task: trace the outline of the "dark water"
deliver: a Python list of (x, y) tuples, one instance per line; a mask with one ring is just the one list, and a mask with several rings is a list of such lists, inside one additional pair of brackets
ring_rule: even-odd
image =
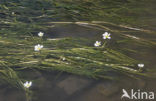
[[(122, 89), (127, 89), (125, 90), (130, 91), (132, 89), (138, 90), (139, 89), (142, 91), (151, 91), (156, 92), (156, 81), (155, 79), (147, 78), (142, 78), (136, 79), (129, 77), (121, 75), (118, 75), (119, 80), (113, 81), (102, 79), (97, 79), (97, 80), (81, 76), (79, 76), (71, 74), (59, 72), (45, 72), (34, 70), (27, 70), (20, 76), (23, 76), (34, 81), (32, 87), (30, 88), (33, 92), (32, 97), (33, 101), (121, 101)], [(80, 37), (88, 39), (88, 41), (92, 40), (96, 41), (102, 35), (105, 30), (100, 28), (96, 28), (93, 26), (84, 26), (72, 24), (56, 24), (54, 28), (50, 29), (47, 33), (46, 37), (51, 38), (56, 38), (71, 37), (75, 38)], [(156, 47), (148, 48), (145, 49), (144, 46), (138, 46), (134, 43), (122, 44), (119, 46), (113, 46), (116, 48), (129, 48), (135, 50), (139, 50), (140, 52), (134, 54), (125, 52), (125, 54), (133, 58), (141, 61), (145, 64), (145, 68), (152, 69), (154, 70), (156, 66), (155, 59), (156, 61)], [(0, 101), (25, 101), (25, 95), (20, 91), (14, 88), (10, 88), (9, 85), (4, 87), (0, 87)], [(152, 40), (156, 38), (155, 35), (146, 33), (138, 32), (138, 34), (134, 34), (135, 36), (148, 40)], [(118, 34), (114, 33), (112, 33), (112, 41), (114, 41), (118, 40), (119, 36)], [(133, 35), (133, 33), (127, 32), (124, 34), (128, 34)], [(148, 37), (145, 35), (148, 34)], [(154, 71), (153, 76), (155, 73)], [(92, 43), (89, 44), (92, 45)]]

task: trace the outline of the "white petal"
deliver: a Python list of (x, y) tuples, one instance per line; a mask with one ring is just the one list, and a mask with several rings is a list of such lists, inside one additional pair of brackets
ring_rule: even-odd
[(104, 39), (106, 39), (105, 35), (103, 38)]
[(29, 83), (30, 87), (32, 84), (31, 80)]
[(39, 51), (38, 48), (33, 49), (36, 51)]
[(27, 80), (24, 84), (24, 87), (27, 87), (28, 83), (28, 82)]
[(43, 45), (39, 46), (42, 48), (43, 48)]
[(108, 32), (105, 32), (105, 35), (108, 35)]
[(107, 35), (105, 34), (103, 34), (103, 37)]
[(144, 64), (138, 64), (138, 68), (139, 66), (140, 68), (144, 67)]
[(108, 37), (108, 39), (111, 39), (111, 37)]

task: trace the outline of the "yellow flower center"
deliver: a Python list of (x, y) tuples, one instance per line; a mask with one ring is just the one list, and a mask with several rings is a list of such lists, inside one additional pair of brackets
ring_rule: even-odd
[(41, 48), (39, 47), (36, 49), (41, 50)]
[(110, 36), (106, 35), (106, 39), (107, 38)]

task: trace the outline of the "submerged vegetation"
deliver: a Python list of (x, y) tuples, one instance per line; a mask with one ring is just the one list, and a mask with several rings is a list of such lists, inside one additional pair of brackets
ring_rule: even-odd
[[(125, 24), (139, 26), (138, 23), (143, 23), (140, 21), (134, 21), (137, 19), (134, 17), (126, 17), (125, 13), (122, 15), (121, 13), (126, 12), (133, 13), (133, 15), (137, 15), (137, 12), (143, 11), (140, 9), (136, 9), (129, 10), (128, 7), (131, 9), (131, 6), (139, 1), (144, 1), (142, 0), (102, 0), (98, 1), (94, 0), (82, 0), (82, 2), (78, 1), (66, 0), (61, 1), (55, 0), (6, 0), (8, 1), (2, 0), (0, 2), (0, 81), (4, 80), (3, 83), (8, 83), (18, 88), (22, 89), (26, 91), (26, 96), (30, 95), (29, 89), (24, 89), (30, 87), (32, 83), (17, 75), (27, 69), (49, 71), (61, 71), (79, 75), (82, 75), (96, 79), (101, 78), (114, 80), (118, 74), (132, 77), (131, 75), (136, 78), (141, 76), (145, 77), (149, 77), (156, 78), (147, 67), (139, 63), (142, 63), (146, 61), (141, 61), (129, 56), (128, 53), (137, 54), (144, 54), (140, 51), (126, 46), (130, 46), (153, 49), (156, 45), (155, 41), (144, 38), (138, 37), (128, 33), (138, 33), (149, 34), (155, 37), (154, 30), (149, 30), (139, 29), (116, 24)], [(94, 39), (88, 40), (87, 38), (79, 37), (75, 38), (75, 37), (52, 38), (48, 37), (48, 34), (54, 34), (49, 31), (53, 28), (59, 26), (59, 23), (61, 23), (65, 26), (69, 24), (74, 24), (85, 27), (89, 27), (95, 29), (99, 29), (103, 31), (111, 32), (111, 38), (109, 33), (103, 34), (103, 38), (98, 41)], [(149, 10), (145, 8), (146, 14)], [(102, 37), (102, 33), (96, 33), (98, 34)], [(77, 22), (83, 20), (87, 20), (83, 22)], [(112, 39), (107, 41), (103, 39)], [(101, 20), (99, 22), (94, 20)], [(72, 21), (70, 22), (63, 22), (65, 21)], [(142, 28), (146, 27), (140, 25)], [(57, 21), (63, 21), (61, 22), (55, 22)], [(150, 64), (148, 62), (144, 64)], [(149, 0), (153, 2), (155, 1)]]

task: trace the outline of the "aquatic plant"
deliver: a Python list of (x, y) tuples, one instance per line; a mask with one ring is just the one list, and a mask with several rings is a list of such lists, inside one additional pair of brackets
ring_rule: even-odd
[(144, 64), (138, 64), (139, 69), (140, 68), (143, 68), (144, 66)]
[(25, 88), (28, 88), (32, 86), (32, 82), (31, 81), (27, 81), (23, 84)]
[(96, 41), (94, 44), (95, 47), (99, 47), (101, 44), (101, 42), (100, 41)]
[(44, 46), (39, 44), (34, 46), (34, 51), (41, 51), (41, 50), (43, 47)]
[[(102, 47), (105, 48), (107, 42), (106, 39), (111, 39), (111, 35), (110, 37), (111, 34), (107, 32), (103, 33), (105, 34), (102, 34), (104, 41)], [(101, 46), (101, 41), (96, 41), (94, 44), (95, 47), (97, 47)]]
[(112, 35), (110, 33), (106, 32), (103, 34), (102, 33), (103, 39), (111, 39), (110, 35)]
[(43, 37), (44, 33), (43, 32), (39, 32), (38, 35), (39, 37)]
[[(87, 76), (92, 78), (101, 79), (109, 79), (113, 80), (119, 78), (114, 74), (118, 74), (135, 78), (142, 76), (145, 77), (154, 77), (148, 69), (144, 73), (139, 69), (144, 67), (143, 65), (137, 66), (138, 63), (145, 63), (127, 55), (130, 54), (145, 54), (138, 50), (134, 49), (130, 47), (126, 48), (120, 47), (122, 45), (128, 46), (135, 45), (135, 47), (142, 47), (145, 49), (155, 47), (156, 43), (154, 41), (143, 38), (138, 37), (130, 34), (131, 32), (136, 33), (140, 32), (144, 34), (154, 36), (153, 31), (143, 29), (143, 27), (149, 27), (147, 25), (139, 23), (150, 22), (146, 19), (140, 19), (136, 20), (136, 17), (126, 16), (130, 14), (139, 15), (137, 14), (149, 15), (149, 10), (154, 11), (154, 9), (146, 9), (146, 13), (142, 10), (146, 7), (141, 4), (140, 5), (143, 9), (134, 8), (130, 5), (136, 4), (136, 0), (132, 0), (128, 3), (124, 2), (113, 1), (104, 0), (96, 2), (97, 1), (91, 2), (87, 0), (82, 2), (69, 0), (65, 0), (66, 2), (57, 1), (41, 0), (37, 1), (39, 5), (36, 5), (36, 1), (32, 0), (14, 0), (16, 1), (8, 0), (9, 1), (2, 0), (0, 6), (1, 17), (0, 22), (1, 26), (0, 27), (0, 77), (3, 81), (3, 83), (7, 83), (22, 90), (23, 88), (26, 93), (26, 96), (29, 101), (31, 94), (30, 95), (31, 89), (25, 89), (22, 82), (28, 80), (18, 74), (23, 72), (26, 69), (31, 70), (56, 71), (71, 73), (76, 75), (80, 75)], [(58, 24), (78, 24), (84, 27), (103, 30), (108, 32), (102, 36), (103, 40), (97, 42), (83, 38), (67, 38), (69, 37), (52, 39), (48, 38), (47, 40), (43, 40), (44, 32), (50, 30)], [(109, 32), (117, 36), (119, 40), (111, 40), (114, 45), (109, 45), (109, 47), (105, 47), (107, 40), (105, 39), (111, 39)], [(38, 54), (38, 57), (34, 56), (34, 54), (39, 52), (42, 50), (42, 54)], [(25, 82), (28, 88), (32, 85), (30, 82)], [(92, 47), (94, 42), (94, 46), (100, 46), (102, 43), (102, 47), (96, 48)], [(82, 22), (75, 22), (83, 19), (88, 21)], [(130, 27), (129, 24), (133, 24), (135, 27)], [(106, 3), (105, 7), (99, 5)], [(48, 48), (42, 49), (44, 45)], [(55, 22), (59, 20), (63, 22), (57, 22)], [(93, 21), (95, 20), (103, 20), (101, 21)], [(36, 34), (38, 34), (39, 37), (36, 37)], [(37, 33), (40, 29), (40, 31), (44, 31)], [(72, 21), (70, 22), (64, 22), (65, 21)], [(122, 25), (121, 23), (127, 23)], [(141, 28), (137, 28), (138, 25)], [(62, 13), (58, 13), (61, 11)], [(95, 8), (100, 7), (97, 9)]]

